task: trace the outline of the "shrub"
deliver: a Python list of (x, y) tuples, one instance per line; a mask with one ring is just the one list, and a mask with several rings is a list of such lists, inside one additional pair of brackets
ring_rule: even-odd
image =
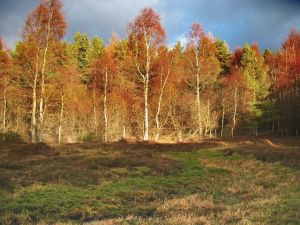
[(0, 134), (0, 140), (4, 141), (2, 142), (11, 143), (16, 143), (16, 142), (18, 143), (23, 142), (21, 137), (20, 134), (17, 133), (12, 131), (10, 131), (3, 133), (2, 131)]
[(95, 134), (94, 133), (90, 133), (82, 137), (82, 141), (86, 143), (87, 142), (99, 141), (99, 137)]

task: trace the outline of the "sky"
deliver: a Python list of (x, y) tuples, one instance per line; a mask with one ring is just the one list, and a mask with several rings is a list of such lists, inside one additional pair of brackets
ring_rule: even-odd
[[(246, 43), (259, 43), (262, 49), (269, 48), (273, 50), (278, 50), (292, 28), (300, 30), (300, 0), (63, 0), (64, 5), (63, 10), (68, 22), (68, 31), (66, 37), (68, 41), (73, 41), (73, 36), (76, 31), (85, 32), (91, 37), (96, 35), (108, 40), (114, 32), (118, 33), (120, 37), (125, 38), (127, 33), (126, 30), (127, 24), (133, 20), (144, 7), (152, 7), (161, 15), (162, 23), (166, 30), (169, 44), (171, 46), (178, 41), (184, 42), (190, 29), (192, 23), (196, 22), (201, 24), (206, 33), (211, 33), (214, 37), (218, 37), (226, 41), (229, 45), (231, 49), (242, 46)], [(20, 39), (20, 35), (25, 19), (30, 12), (39, 4), (39, 0), (0, 0), (0, 35), (8, 47), (13, 48), (16, 42)]]

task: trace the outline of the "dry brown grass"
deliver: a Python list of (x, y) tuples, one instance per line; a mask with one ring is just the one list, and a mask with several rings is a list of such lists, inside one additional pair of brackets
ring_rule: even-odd
[[(297, 224), (300, 220), (299, 184), (300, 180), (299, 167), (300, 161), (299, 146), (291, 140), (285, 140), (281, 142), (277, 139), (237, 139), (233, 140), (214, 140), (191, 143), (168, 144), (148, 143), (113, 143), (107, 144), (91, 143), (71, 144), (59, 146), (16, 144), (8, 144), (0, 146), (0, 199), (11, 205), (2, 211), (0, 201), (0, 217), (5, 223), (0, 220), (0, 224), (54, 224), (58, 221), (66, 221), (56, 225), (83, 223), (89, 221), (86, 225), (145, 225), (152, 225), (245, 224)], [(65, 198), (68, 204), (62, 203), (61, 198)], [(59, 210), (54, 212), (52, 208), (59, 206)], [(53, 197), (48, 199), (48, 193)], [(5, 194), (10, 195), (9, 200)]]

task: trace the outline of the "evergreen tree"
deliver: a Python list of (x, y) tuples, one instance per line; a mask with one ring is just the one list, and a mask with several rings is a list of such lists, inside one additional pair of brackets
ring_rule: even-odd
[(222, 70), (221, 74), (227, 74), (229, 71), (231, 60), (232, 57), (230, 51), (226, 42), (218, 38), (216, 41), (217, 55), (217, 57), (220, 63)]
[(74, 36), (74, 42), (75, 50), (77, 57), (77, 64), (80, 69), (85, 69), (87, 66), (89, 62), (88, 53), (90, 45), (90, 43), (86, 33), (81, 34), (80, 32), (76, 32)]
[(252, 118), (255, 128), (255, 132), (257, 135), (258, 120), (262, 113), (261, 107), (269, 93), (269, 89), (268, 68), (264, 62), (264, 58), (260, 55), (256, 48), (247, 44), (244, 46), (243, 53), (241, 61), (242, 69), (243, 67), (243, 72), (247, 86), (248, 90), (250, 94), (249, 107)]
[(96, 58), (101, 57), (104, 53), (105, 44), (103, 39), (102, 39), (97, 36), (96, 36), (92, 39), (91, 44), (88, 53), (88, 58), (90, 62)]

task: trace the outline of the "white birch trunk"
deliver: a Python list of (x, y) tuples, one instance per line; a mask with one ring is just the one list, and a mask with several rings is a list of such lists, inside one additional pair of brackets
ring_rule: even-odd
[(210, 101), (208, 98), (208, 104), (207, 108), (208, 112), (208, 122), (209, 136), (210, 140), (212, 137), (211, 124), (211, 120), (210, 105)]
[(122, 139), (125, 140), (126, 138), (126, 128), (127, 127), (123, 126), (122, 135)]
[(145, 34), (146, 55), (146, 72), (144, 82), (144, 111), (145, 115), (144, 120), (144, 141), (148, 141), (149, 139), (149, 133), (148, 135), (149, 129), (149, 110), (148, 101), (149, 83), (149, 79), (150, 61), (150, 56), (149, 49), (150, 51), (150, 46), (147, 39), (147, 37)]
[(94, 129), (96, 133), (98, 133), (98, 129), (97, 116), (96, 101), (96, 85), (94, 80), (93, 89), (93, 105), (94, 121)]
[(225, 112), (225, 108), (224, 103), (223, 101), (222, 108), (222, 114), (221, 129), (221, 139), (223, 136), (224, 128), (224, 124)]
[(53, 13), (53, 8), (51, 8), (51, 11), (49, 19), (47, 23), (47, 33), (45, 46), (43, 54), (43, 60), (41, 72), (41, 93), (39, 110), (40, 114), (39, 117), (40, 129), (39, 138), (41, 142), (42, 140), (42, 139), (41, 135), (44, 118), (44, 102), (45, 84), (45, 73), (47, 58), (47, 54), (49, 45), (49, 41), (51, 28), (51, 24)]
[(160, 94), (159, 97), (157, 110), (155, 118), (156, 126), (156, 135), (155, 140), (157, 141), (159, 140), (160, 132), (160, 127), (161, 129), (160, 124), (159, 117), (161, 109), (162, 100), (165, 87), (168, 80), (169, 74), (170, 74), (170, 70), (168, 70), (167, 75), (161, 86)]
[(196, 66), (196, 100), (197, 110), (198, 124), (199, 134), (201, 138), (203, 134), (202, 122), (201, 109), (200, 89), (200, 67), (199, 58), (197, 50), (195, 50)]
[(5, 140), (6, 126), (6, 122), (7, 106), (7, 100), (6, 96), (7, 86), (7, 77), (4, 77), (4, 83), (3, 98), (3, 114), (2, 129), (3, 137), (3, 141)]
[(107, 142), (107, 134), (108, 122), (107, 105), (107, 93), (108, 77), (108, 70), (106, 67), (105, 72), (105, 76), (104, 93), (104, 97), (103, 101), (104, 105), (103, 104), (104, 108), (104, 142)]
[(31, 125), (31, 139), (32, 143), (36, 143), (36, 133), (37, 129), (36, 118), (37, 98), (37, 93), (36, 93), (38, 77), (39, 67), (39, 49), (37, 49), (36, 63), (35, 68), (35, 72), (32, 89), (32, 108)]
[(233, 123), (231, 131), (231, 135), (233, 139), (234, 136), (234, 130), (236, 125), (236, 121), (237, 105), (237, 88), (235, 88), (234, 93), (234, 110), (233, 119)]
[(64, 111), (64, 97), (65, 96), (61, 95), (61, 104), (60, 115), (59, 122), (58, 137), (58, 144), (61, 144), (62, 134), (62, 126)]

